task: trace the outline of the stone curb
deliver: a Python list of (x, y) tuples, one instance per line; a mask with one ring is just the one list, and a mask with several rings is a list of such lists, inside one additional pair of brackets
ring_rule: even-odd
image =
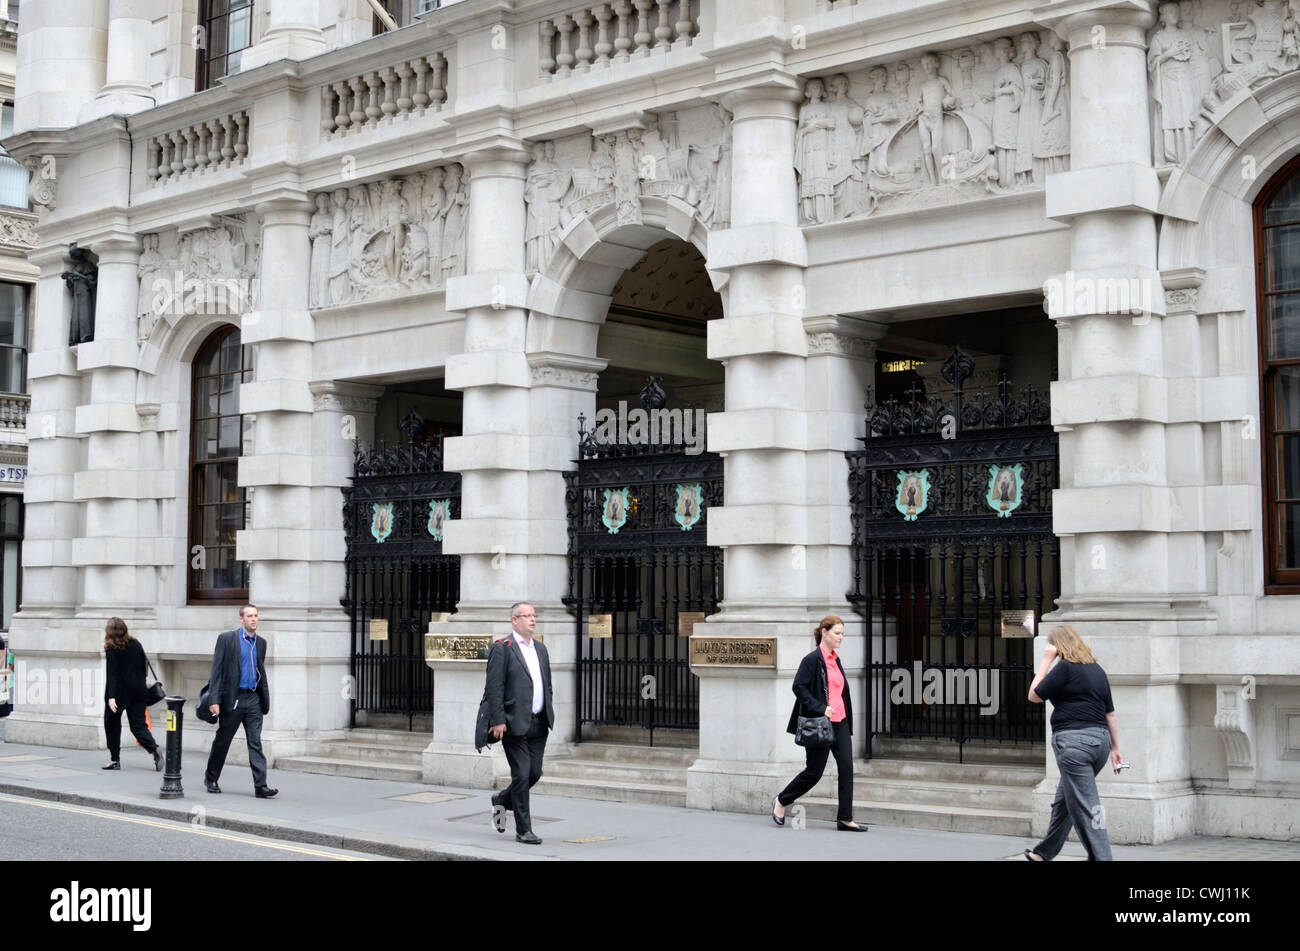
[[(470, 846), (460, 846), (442, 843), (424, 843), (418, 840), (374, 838), (352, 834), (324, 832), (307, 826), (284, 822), (276, 823), (247, 818), (235, 813), (221, 813), (205, 806), (203, 827), (238, 832), (278, 840), (368, 853), (409, 861), (524, 861), (537, 860), (527, 856), (514, 857)], [(0, 793), (132, 814), (184, 823), (188, 821), (188, 807), (184, 811), (142, 801), (136, 798), (118, 799), (57, 790), (11, 782), (0, 782)]]

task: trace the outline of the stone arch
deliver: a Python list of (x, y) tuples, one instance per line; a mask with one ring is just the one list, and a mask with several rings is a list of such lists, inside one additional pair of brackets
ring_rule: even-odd
[(1243, 90), (1219, 110), (1219, 121), (1200, 141), (1184, 165), (1173, 170), (1161, 196), (1158, 211), (1164, 218), (1160, 229), (1159, 262), (1161, 270), (1238, 266), (1251, 260), (1251, 251), (1233, 258), (1232, 247), (1252, 248), (1252, 242), (1238, 243), (1249, 236), (1251, 203), (1275, 173), (1300, 151), (1300, 71), (1287, 74), (1253, 91)]
[[(689, 203), (670, 197), (643, 197), (640, 202), (640, 222), (619, 222), (615, 202), (601, 207), (573, 220), (561, 231), (555, 252), (530, 282), (526, 303), (529, 312), (526, 345), (527, 354), (556, 353), (595, 359), (598, 334), (611, 301), (613, 287), (625, 271), (637, 263), (650, 247), (668, 236), (692, 243), (706, 260), (709, 230)], [(726, 273), (708, 271), (712, 285), (721, 295), (726, 311)]]

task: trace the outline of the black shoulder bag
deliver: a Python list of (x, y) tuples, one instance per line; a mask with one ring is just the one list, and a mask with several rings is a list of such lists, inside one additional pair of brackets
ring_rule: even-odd
[[(797, 726), (795, 736), (795, 741), (797, 745), (812, 749), (820, 749), (832, 746), (834, 741), (833, 727), (828, 716), (824, 714), (816, 717), (806, 717), (800, 714), (797, 719)], [(823, 670), (823, 685), (829, 707), (829, 689), (824, 669)]]

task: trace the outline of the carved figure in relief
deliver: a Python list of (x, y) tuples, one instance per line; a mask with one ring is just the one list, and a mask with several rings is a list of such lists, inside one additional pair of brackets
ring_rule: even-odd
[(980, 43), (973, 48), (977, 59), (977, 64), (973, 71), (973, 94), (967, 107), (988, 126), (992, 129), (995, 92), (995, 80), (998, 69), (997, 61), (990, 44)]
[(1148, 43), (1148, 68), (1151, 74), (1152, 94), (1156, 106), (1158, 141), (1156, 159), (1175, 163), (1185, 161), (1191, 150), (1195, 121), (1199, 110), (1198, 79), (1199, 69), (1193, 58), (1204, 57), (1204, 51), (1199, 49), (1198, 39), (1180, 25), (1181, 10), (1176, 2), (1166, 2), (1159, 7), (1160, 27), (1153, 32)]
[(712, 103), (708, 108), (707, 134), (702, 144), (692, 143), (689, 147), (688, 168), (700, 217), (710, 228), (720, 229), (728, 226), (730, 219), (731, 131), (726, 111), (720, 104)]
[(156, 306), (156, 296), (153, 284), (168, 265), (159, 250), (159, 234), (147, 234), (142, 236), (142, 251), (138, 264), (139, 289), (138, 296), (138, 339), (143, 340), (148, 338), (160, 315)]
[(533, 159), (527, 170), (524, 191), (527, 214), (525, 234), (526, 270), (539, 271), (550, 258), (556, 246), (561, 222), (561, 201), (569, 186), (569, 178), (547, 154), (547, 145), (551, 144), (551, 156), (555, 155), (553, 143), (536, 142), (532, 149)]
[(795, 145), (795, 166), (799, 176), (799, 194), (802, 214), (807, 223), (818, 224), (832, 220), (834, 212), (832, 183), (830, 169), (834, 122), (829, 110), (823, 100), (825, 92), (824, 82), (813, 77), (805, 85), (806, 102), (800, 109)]
[(390, 283), (399, 280), (401, 275), (402, 251), (405, 241), (405, 229), (402, 222), (402, 211), (399, 184), (395, 179), (383, 182), (381, 191), (382, 237), (380, 256), (384, 283)]
[(321, 305), (329, 304), (336, 305), (345, 303), (350, 295), (350, 287), (348, 275), (349, 257), (349, 217), (347, 191), (343, 189), (336, 189), (331, 193), (332, 222), (328, 289), (328, 298)]
[(1009, 38), (998, 38), (993, 45), (994, 55), (999, 65), (994, 79), (994, 102), (992, 132), (998, 181), (1003, 187), (1010, 188), (1014, 183), (1015, 162), (1019, 122), (1019, 114), (1023, 97), (1024, 87), (1019, 67), (1011, 62), (1013, 45)]
[(622, 224), (640, 222), (639, 168), (635, 145), (627, 132), (620, 132), (610, 137), (614, 164), (613, 186), (615, 194), (617, 220)]
[(349, 229), (350, 242), (348, 262), (348, 276), (351, 289), (350, 298), (355, 298), (358, 289), (368, 283), (362, 272), (362, 261), (363, 253), (368, 237), (368, 202), (367, 191), (364, 186), (354, 186), (349, 189)]
[(942, 152), (942, 137), (943, 111), (955, 109), (956, 101), (949, 81), (938, 73), (939, 59), (934, 53), (925, 53), (920, 60), (925, 78), (920, 87), (919, 112), (917, 119), (917, 127), (920, 138), (923, 165), (930, 184), (935, 185), (940, 184), (939, 157)]
[(328, 303), (332, 245), (333, 214), (329, 206), (329, 195), (321, 192), (315, 197), (316, 209), (311, 218), (309, 225), (309, 239), (311, 243), (309, 289), (309, 301), (312, 306), (322, 306)]
[(870, 89), (863, 102), (864, 119), (861, 145), (859, 153), (863, 158), (867, 173), (864, 179), (869, 184), (871, 174), (886, 176), (890, 173), (885, 158), (885, 146), (898, 127), (902, 119), (895, 96), (888, 90), (888, 70), (882, 66), (876, 66), (868, 74)]
[(427, 272), (430, 285), (437, 286), (442, 283), (441, 265), (446, 194), (444, 186), (446, 179), (446, 170), (442, 167), (435, 167), (427, 172), (422, 196), (423, 204), (423, 220), (426, 238)]
[(427, 276), (428, 260), (428, 244), (427, 231), (420, 218), (421, 210), (421, 197), (418, 179), (411, 178), (401, 182), (400, 220), (404, 241), (401, 251), (400, 282), (408, 288), (420, 286)]
[(1053, 32), (1049, 37), (1051, 52), (1048, 58), (1048, 71), (1040, 125), (1034, 147), (1035, 164), (1040, 164), (1044, 175), (1068, 170), (1069, 138), (1069, 88), (1064, 40)]
[(448, 166), (446, 172), (446, 196), (442, 250), (442, 273), (444, 286), (448, 278), (465, 274), (464, 246), (468, 192), (461, 180), (460, 167)]
[(1035, 140), (1039, 134), (1048, 69), (1047, 63), (1036, 56), (1040, 41), (1036, 32), (1026, 32), (1017, 37), (1017, 45), (1020, 52), (1019, 62), (1023, 91), (1019, 115), (1015, 164), (1016, 180), (1023, 185), (1040, 184), (1043, 179), (1042, 163), (1035, 164), (1033, 152)]
[(849, 97), (850, 81), (847, 75), (839, 74), (831, 77), (827, 83), (830, 96), (826, 103), (826, 108), (834, 125), (832, 132), (829, 156), (829, 171), (833, 194), (833, 209), (836, 218), (845, 218), (859, 211), (863, 200), (862, 189), (862, 169), (852, 161), (860, 154), (864, 116), (863, 107)]

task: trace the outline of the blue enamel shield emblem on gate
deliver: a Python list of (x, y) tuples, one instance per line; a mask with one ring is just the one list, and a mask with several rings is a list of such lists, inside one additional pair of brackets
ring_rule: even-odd
[(431, 500), (429, 504), (429, 518), (427, 524), (427, 530), (435, 541), (443, 541), (443, 526), (450, 517), (450, 498), (440, 500)]
[(394, 502), (372, 503), (372, 516), (371, 533), (377, 543), (383, 543), (392, 532), (394, 516)]
[(617, 534), (620, 528), (626, 523), (628, 515), (630, 488), (604, 490), (603, 500), (602, 523), (608, 530), (610, 534)]
[(1023, 490), (1023, 464), (1018, 463), (1012, 466), (1003, 466), (991, 465), (989, 469), (990, 475), (986, 497), (987, 504), (1001, 517), (1010, 517), (1013, 511), (1021, 505)]
[(674, 518), (684, 532), (691, 530), (701, 517), (703, 508), (703, 488), (701, 483), (676, 484), (676, 500)]
[(895, 505), (898, 511), (903, 514), (905, 520), (914, 521), (920, 513), (926, 509), (928, 503), (929, 481), (928, 469), (912, 471), (901, 471), (897, 472), (898, 484)]

